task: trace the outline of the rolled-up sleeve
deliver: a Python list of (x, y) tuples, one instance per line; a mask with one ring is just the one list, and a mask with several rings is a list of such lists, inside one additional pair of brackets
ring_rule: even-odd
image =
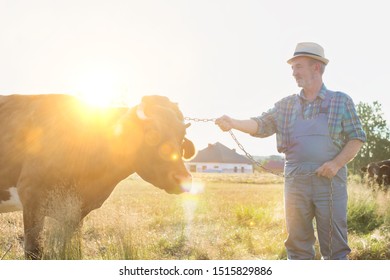
[(259, 137), (261, 138), (268, 137), (276, 133), (277, 129), (276, 118), (277, 111), (275, 107), (265, 112), (260, 116), (250, 118), (256, 121), (258, 125), (258, 129), (256, 133), (252, 134), (251, 135), (255, 137)]
[(361, 142), (366, 142), (366, 135), (362, 127), (362, 125), (358, 115), (356, 111), (355, 105), (351, 99), (348, 99), (345, 104), (346, 104), (344, 113), (343, 124), (344, 135), (347, 141), (354, 139), (357, 139), (363, 141)]

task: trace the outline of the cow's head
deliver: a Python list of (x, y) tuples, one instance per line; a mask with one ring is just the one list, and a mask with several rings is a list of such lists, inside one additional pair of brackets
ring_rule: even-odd
[(377, 183), (381, 186), (382, 184), (387, 185), (389, 184), (390, 171), (390, 167), (386, 165), (384, 165), (380, 167), (378, 172), (378, 176), (376, 180)]
[(364, 173), (368, 172), (367, 173), (368, 178), (374, 178), (374, 176), (379, 174), (379, 171), (380, 167), (377, 163), (373, 162), (371, 163), (369, 163), (366, 167), (362, 167), (361, 170)]
[(143, 137), (142, 146), (138, 154), (135, 171), (145, 180), (169, 193), (181, 193), (185, 191), (191, 183), (191, 176), (183, 163), (183, 159), (189, 159), (194, 155), (195, 151), (193, 143), (185, 137), (186, 129), (189, 125), (185, 125), (183, 116), (177, 105), (171, 102), (167, 97), (159, 96), (144, 96), (141, 103), (136, 109), (136, 114), (141, 124), (143, 131)]

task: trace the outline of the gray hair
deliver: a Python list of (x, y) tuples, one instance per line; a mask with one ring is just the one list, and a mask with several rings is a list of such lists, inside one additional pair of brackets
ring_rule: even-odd
[(320, 67), (320, 74), (322, 75), (325, 71), (326, 64), (316, 59), (311, 58), (310, 61), (311, 59), (311, 63), (309, 64), (313, 65), (314, 63), (318, 63)]

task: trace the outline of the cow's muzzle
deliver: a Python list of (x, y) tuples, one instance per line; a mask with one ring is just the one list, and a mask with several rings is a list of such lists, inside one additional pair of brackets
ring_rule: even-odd
[(187, 192), (188, 192), (191, 190), (192, 184), (192, 176), (188, 173), (186, 174), (172, 174), (172, 177), (173, 181), (177, 187), (177, 189), (178, 193)]

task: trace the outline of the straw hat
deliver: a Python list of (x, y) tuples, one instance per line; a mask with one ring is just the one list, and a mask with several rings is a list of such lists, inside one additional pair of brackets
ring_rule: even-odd
[(297, 57), (301, 57), (303, 56), (312, 58), (320, 61), (324, 63), (325, 65), (328, 64), (329, 60), (325, 58), (324, 51), (323, 47), (315, 43), (311, 42), (303, 42), (297, 44), (293, 57), (288, 60), (287, 63), (291, 64), (292, 60)]

